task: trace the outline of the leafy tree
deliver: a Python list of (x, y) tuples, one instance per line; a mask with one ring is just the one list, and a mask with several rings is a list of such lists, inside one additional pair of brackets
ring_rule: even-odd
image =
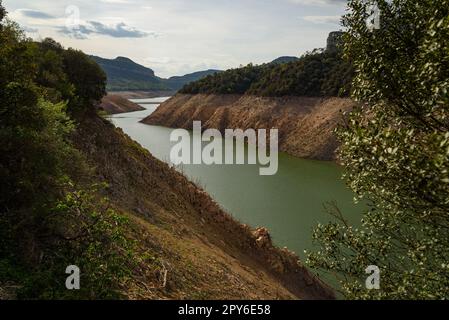
[[(344, 24), (348, 29), (345, 44), (346, 56), (351, 59), (357, 72), (353, 84), (354, 98), (360, 101), (361, 107), (351, 114), (347, 124), (337, 131), (342, 143), (340, 158), (346, 170), (345, 176), (348, 183), (360, 198), (368, 202), (370, 210), (363, 215), (362, 225), (359, 229), (349, 225), (337, 210), (332, 211), (340, 222), (326, 225), (319, 225), (314, 233), (314, 238), (321, 247), (319, 251), (310, 253), (308, 259), (310, 266), (338, 275), (344, 295), (348, 298), (361, 299), (443, 299), (449, 297), (449, 111), (449, 0), (400, 0), (386, 1), (350, 0), (349, 4), (350, 12), (344, 19)], [(380, 290), (366, 290), (365, 285), (365, 269), (370, 265), (377, 265), (381, 271)], [(371, 31), (366, 24), (373, 4), (379, 7), (381, 14), (381, 29)]]

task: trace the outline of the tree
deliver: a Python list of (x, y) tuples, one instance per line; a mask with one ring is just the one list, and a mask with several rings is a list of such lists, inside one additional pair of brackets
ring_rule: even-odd
[[(336, 208), (332, 210), (339, 222), (318, 226), (313, 235), (321, 250), (309, 254), (308, 262), (312, 267), (335, 274), (340, 282), (343, 293), (349, 298), (410, 299), (440, 299), (449, 297), (449, 105), (449, 0), (403, 0), (384, 1), (352, 0), (348, 2), (350, 12), (344, 19), (344, 25), (349, 29), (345, 38), (345, 56), (353, 61), (356, 73), (353, 83), (353, 97), (360, 102), (361, 107), (351, 114), (347, 124), (338, 130), (338, 134), (341, 141), (340, 157), (346, 171), (345, 178), (358, 197), (367, 202), (370, 209), (364, 214), (361, 228), (350, 227)], [(370, 265), (377, 265), (381, 271), (381, 290), (365, 290), (365, 269)], [(373, 31), (366, 25), (373, 3), (379, 7), (381, 14), (381, 28)]]

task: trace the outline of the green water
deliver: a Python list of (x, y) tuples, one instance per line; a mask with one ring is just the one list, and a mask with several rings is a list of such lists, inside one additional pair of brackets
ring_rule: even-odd
[[(334, 163), (299, 159), (280, 152), (279, 157), (279, 168), (277, 174), (273, 176), (259, 176), (259, 165), (184, 165), (180, 168), (191, 180), (198, 183), (228, 212), (240, 221), (254, 227), (263, 226), (269, 229), (275, 243), (281, 247), (285, 246), (303, 257), (303, 251), (313, 248), (311, 237), (313, 227), (320, 223), (325, 223), (331, 221), (331, 217), (325, 212), (323, 206), (326, 202), (335, 201), (348, 220), (354, 222), (358, 222), (363, 208), (354, 204), (352, 200), (353, 195), (341, 179), (342, 169)], [(157, 104), (142, 104), (147, 110), (111, 116), (112, 122), (145, 147), (155, 156), (164, 161), (168, 162), (171, 147), (174, 143), (170, 142), (170, 134), (173, 129), (142, 124), (138, 122), (151, 113), (157, 108)], [(156, 99), (133, 100), (138, 103), (149, 102), (162, 102), (163, 98)]]

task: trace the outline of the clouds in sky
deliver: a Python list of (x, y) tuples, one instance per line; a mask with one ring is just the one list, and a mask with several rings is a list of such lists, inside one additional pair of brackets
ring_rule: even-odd
[(331, 16), (321, 16), (317, 15), (319, 16), (304, 16), (304, 20), (310, 22), (317, 24), (333, 24), (337, 26), (340, 24), (341, 16), (337, 15)]
[(109, 36), (116, 38), (144, 38), (150, 36), (157, 36), (157, 32), (149, 32), (136, 29), (127, 25), (123, 21), (115, 24), (109, 25), (96, 21), (87, 21), (77, 25), (71, 26), (67, 26), (59, 27), (59, 31), (60, 33), (76, 39), (88, 39), (88, 36), (92, 34)]
[(54, 19), (55, 17), (49, 14), (42, 11), (30, 9), (23, 8), (25, 9), (17, 9), (16, 12), (26, 17), (34, 18), (39, 19)]
[[(155, 70), (158, 75), (166, 77), (212, 68), (226, 69), (249, 63), (263, 63), (284, 55), (298, 55), (315, 48), (324, 47), (328, 33), (340, 29), (338, 24), (340, 17), (345, 11), (345, 0), (135, 0), (2, 0), (11, 18), (16, 21), (34, 38), (52, 37), (66, 47), (72, 47), (107, 58), (126, 56)], [(80, 10), (75, 24), (67, 22), (71, 14), (66, 12), (71, 5)]]

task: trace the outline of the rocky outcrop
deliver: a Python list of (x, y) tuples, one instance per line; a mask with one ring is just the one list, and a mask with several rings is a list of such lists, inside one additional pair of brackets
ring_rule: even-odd
[(202, 121), (203, 129), (216, 128), (223, 132), (226, 128), (239, 128), (245, 130), (249, 128), (257, 129), (264, 128), (279, 128), (279, 150), (298, 157), (325, 160), (334, 160), (336, 157), (335, 150), (339, 146), (333, 131), (343, 118), (342, 113), (350, 110), (354, 107), (354, 103), (351, 99), (338, 98), (288, 97), (260, 97), (245, 95), (194, 95), (178, 94), (159, 106), (157, 110), (141, 122), (148, 124), (179, 128), (191, 129), (194, 120)]
[(137, 104), (119, 95), (109, 94), (103, 98), (99, 106), (99, 109), (104, 111), (109, 114), (114, 114), (130, 112), (137, 111), (145, 110), (146, 109)]

